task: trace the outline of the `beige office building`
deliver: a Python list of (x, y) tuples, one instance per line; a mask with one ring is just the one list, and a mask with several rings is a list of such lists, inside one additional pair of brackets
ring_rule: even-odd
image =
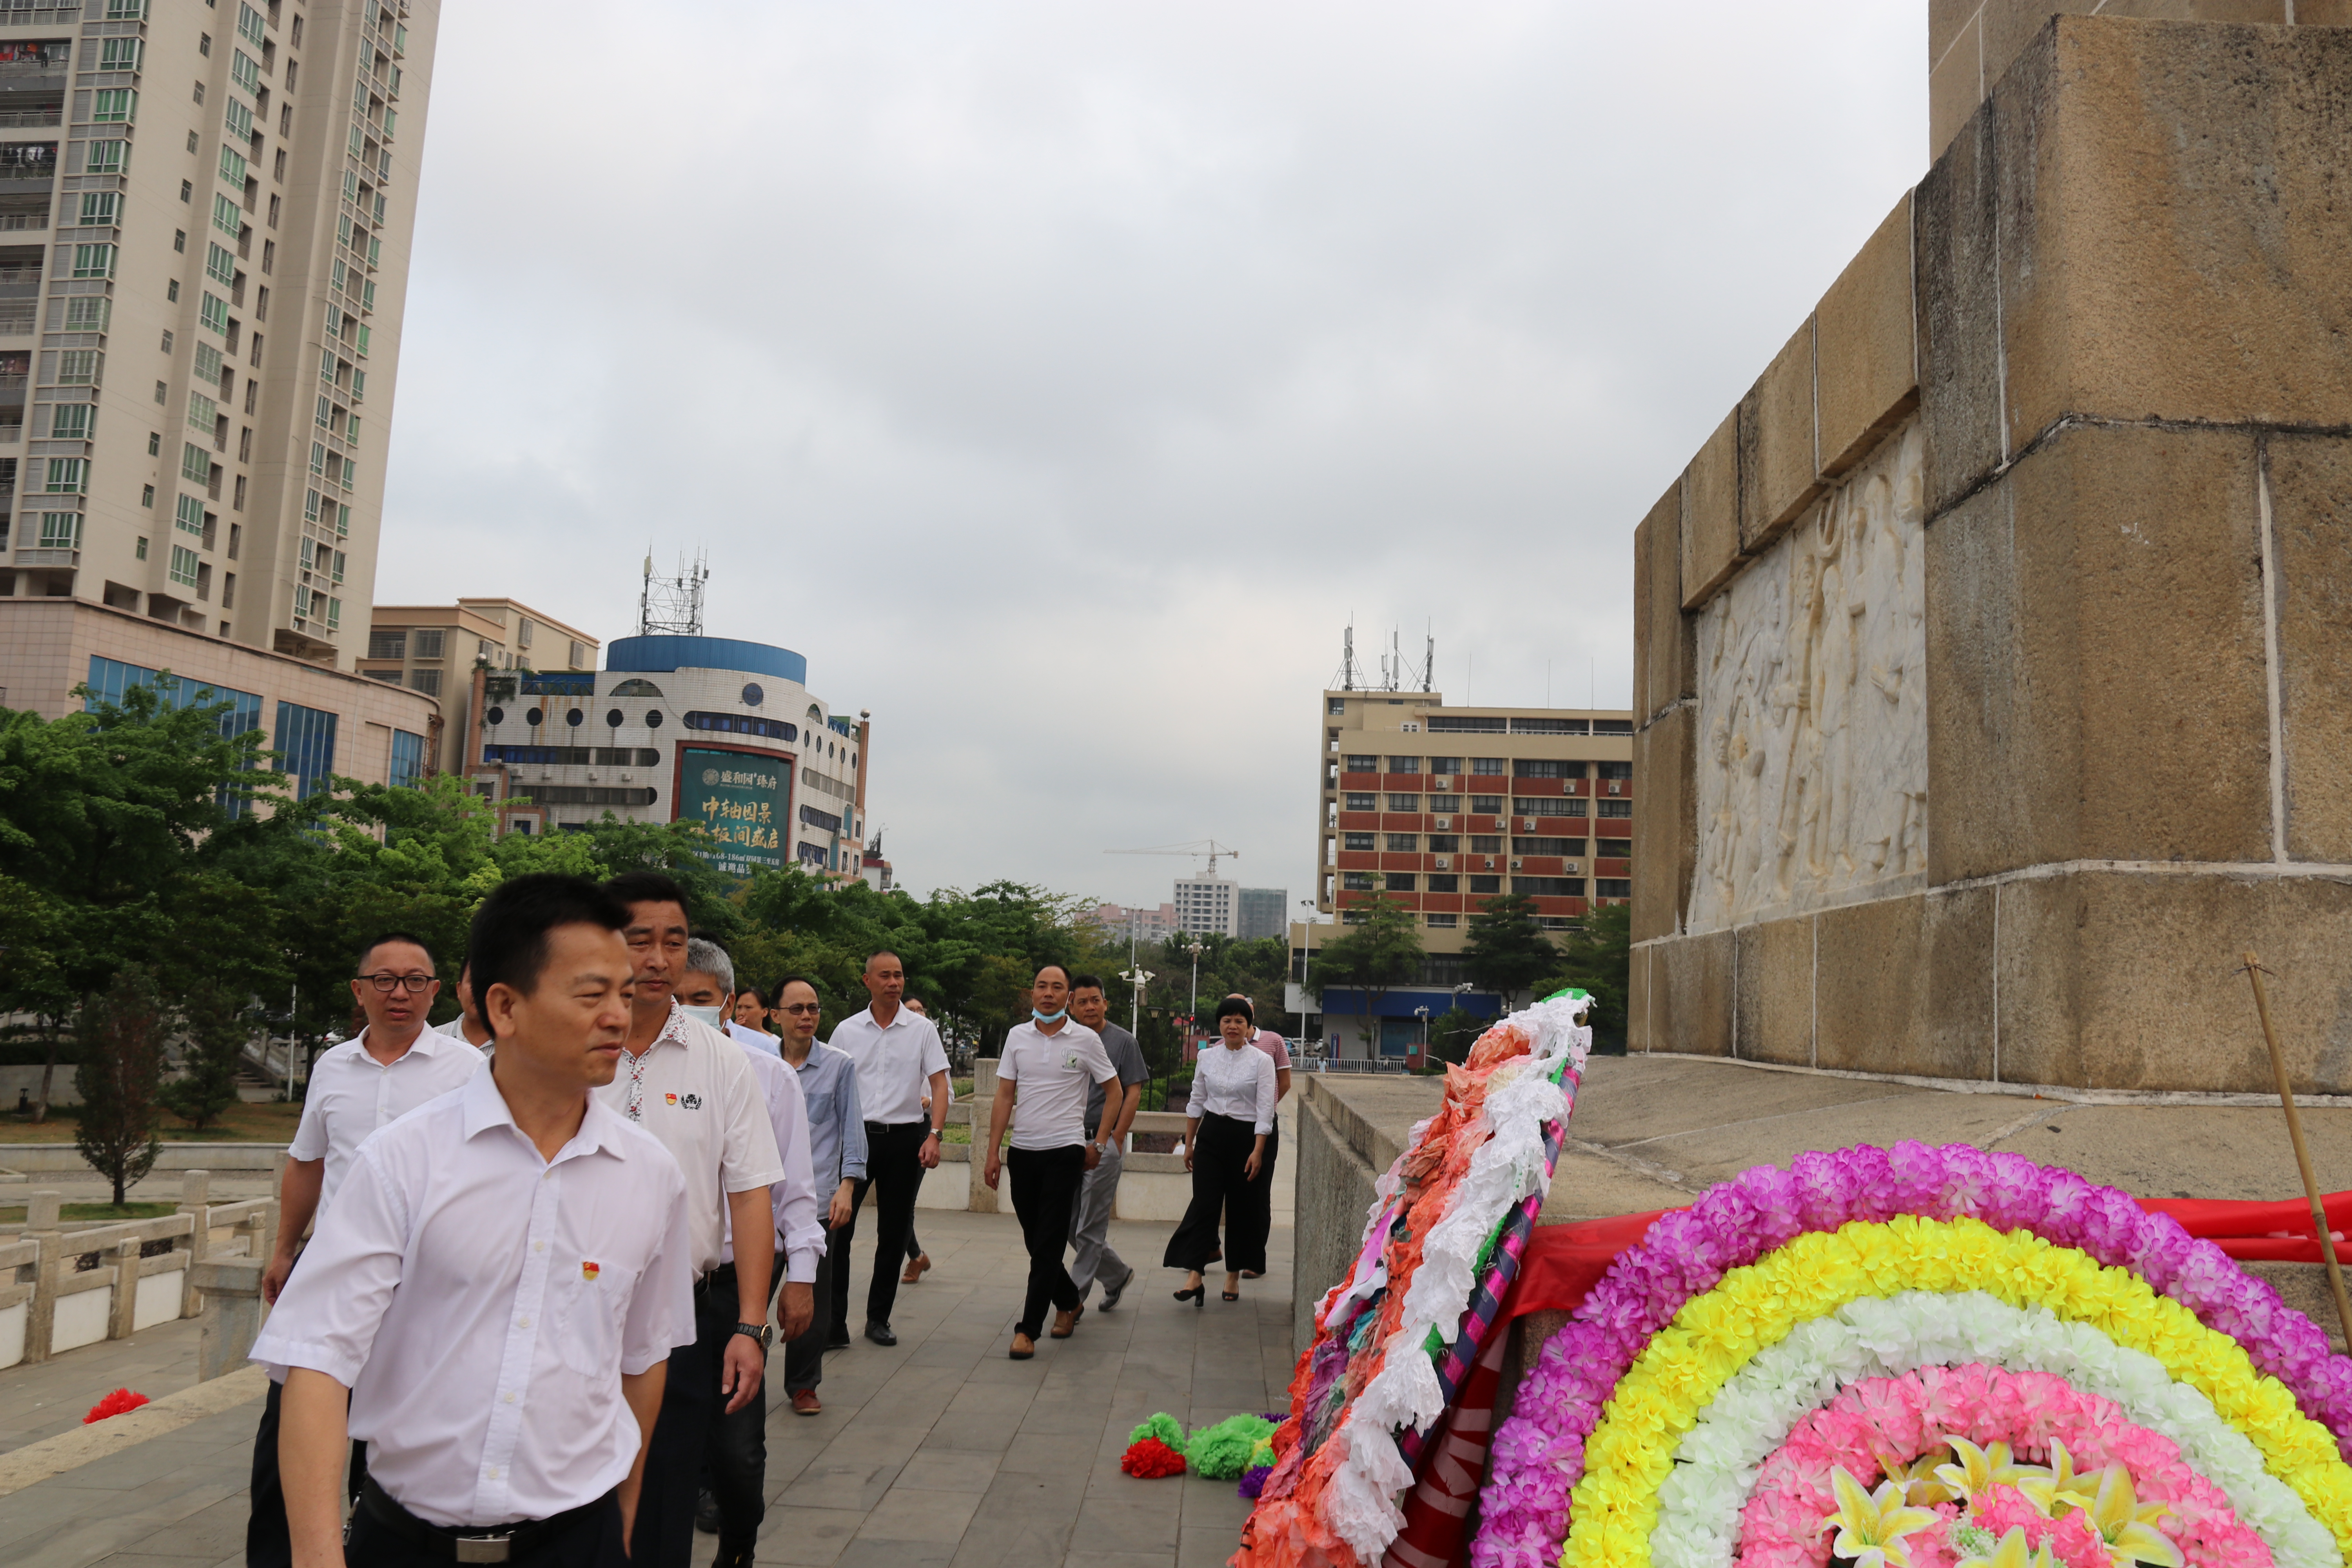
[(0, 530), (0, 595), (99, 603), (157, 623), (349, 672), (366, 639), (437, 4), (428, 0), (89, 0), (68, 8), (0, 10), (0, 477), (13, 478), (13, 508)]
[(365, 654), (357, 666), (361, 674), (438, 699), (446, 720), (433, 771), (463, 773), (480, 758), (468, 755), (469, 739), (478, 745), (475, 717), (483, 706), (473, 686), (478, 665), (492, 672), (522, 669), (544, 672), (594, 671), (600, 649), (598, 639), (510, 598), (461, 598), (453, 605), (425, 606), (380, 605), (373, 607)]
[[(1326, 689), (1322, 697), (1317, 839), (1318, 909), (1345, 920), (1349, 907), (1385, 890), (1414, 913), (1431, 954), (1457, 953), (1481, 899), (1501, 893), (1528, 893), (1545, 924), (1563, 929), (1591, 907), (1630, 900), (1632, 718), (1627, 710), (1446, 707), (1440, 693)], [(1291, 926), (1295, 946), (1306, 929)]]

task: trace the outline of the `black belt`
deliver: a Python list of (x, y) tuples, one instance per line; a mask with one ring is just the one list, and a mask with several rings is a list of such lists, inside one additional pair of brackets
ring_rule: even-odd
[(543, 1520), (488, 1527), (464, 1528), (436, 1525), (413, 1514), (383, 1490), (372, 1476), (363, 1484), (360, 1504), (372, 1519), (413, 1546), (460, 1563), (497, 1563), (530, 1553), (604, 1507), (613, 1498), (611, 1491), (591, 1501)]

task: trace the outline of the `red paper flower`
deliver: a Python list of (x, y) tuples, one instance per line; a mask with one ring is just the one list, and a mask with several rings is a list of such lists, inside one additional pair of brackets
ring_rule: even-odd
[(82, 1424), (87, 1425), (120, 1415), (150, 1403), (147, 1396), (124, 1388), (119, 1388), (101, 1398), (84, 1416)]
[(1151, 1479), (1182, 1474), (1187, 1467), (1183, 1456), (1157, 1437), (1146, 1437), (1129, 1447), (1122, 1457), (1120, 1468), (1129, 1475), (1145, 1479)]

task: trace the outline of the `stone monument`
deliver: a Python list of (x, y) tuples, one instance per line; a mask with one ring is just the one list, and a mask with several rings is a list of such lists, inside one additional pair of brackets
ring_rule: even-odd
[(2263, 1092), (2272, 1081), (2237, 955), (2263, 953), (2300, 1090), (2352, 1094), (2352, 0), (1932, 1), (1932, 163), (1636, 531), (1635, 788), (1647, 798), (1634, 837), (1632, 1048), (2010, 1084)]

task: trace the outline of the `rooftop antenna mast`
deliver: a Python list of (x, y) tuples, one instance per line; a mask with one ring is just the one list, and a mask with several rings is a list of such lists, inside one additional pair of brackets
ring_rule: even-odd
[(1345, 630), (1343, 636), (1343, 662), (1335, 682), (1336, 689), (1343, 690), (1357, 690), (1358, 679), (1353, 643), (1353, 626), (1351, 622)]
[(656, 576), (650, 553), (644, 562), (638, 635), (702, 636), (705, 585), (709, 574), (705, 552), (698, 550), (690, 566), (682, 557), (676, 576)]

